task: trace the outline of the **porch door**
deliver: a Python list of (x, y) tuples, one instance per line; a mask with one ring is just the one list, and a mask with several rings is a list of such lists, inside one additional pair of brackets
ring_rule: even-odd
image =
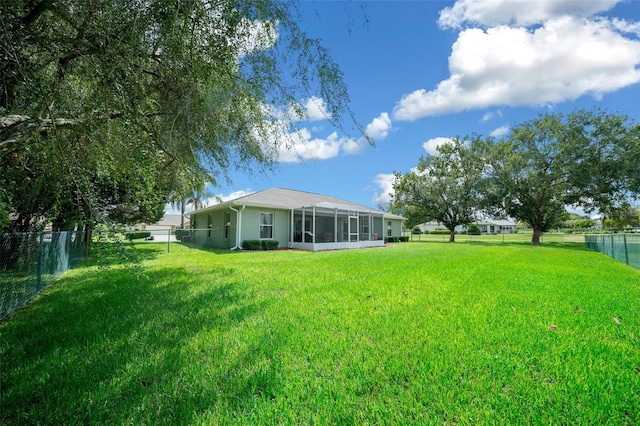
[(349, 241), (352, 242), (356, 242), (360, 239), (358, 239), (359, 225), (359, 218), (357, 212), (349, 212)]

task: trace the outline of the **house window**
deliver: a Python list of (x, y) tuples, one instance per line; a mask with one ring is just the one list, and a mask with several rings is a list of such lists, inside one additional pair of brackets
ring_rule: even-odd
[(211, 215), (208, 215), (207, 218), (207, 229), (208, 229), (207, 233), (207, 237), (210, 238), (212, 233), (212, 219)]
[(387, 223), (387, 237), (391, 237), (392, 235), (392, 223), (393, 222), (389, 221)]
[(224, 224), (225, 222), (224, 229), (224, 239), (228, 240), (230, 237), (230, 221), (231, 219), (230, 214), (229, 212), (225, 212), (224, 215)]
[(260, 213), (260, 239), (269, 239), (273, 238), (273, 213)]

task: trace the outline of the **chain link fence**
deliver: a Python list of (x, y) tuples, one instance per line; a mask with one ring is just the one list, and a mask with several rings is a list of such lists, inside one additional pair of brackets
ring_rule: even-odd
[(23, 233), (0, 234), (0, 322), (13, 312), (23, 306), (62, 275), (66, 271), (78, 263), (83, 258), (84, 240), (84, 231), (79, 231)]
[(586, 245), (589, 249), (603, 253), (613, 258), (623, 262), (640, 270), (640, 235), (634, 234), (624, 234), (613, 234), (591, 235), (585, 235), (585, 241)]

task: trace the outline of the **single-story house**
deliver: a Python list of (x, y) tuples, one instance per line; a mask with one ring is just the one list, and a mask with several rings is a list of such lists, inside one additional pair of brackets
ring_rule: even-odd
[[(165, 214), (161, 220), (155, 223), (151, 224), (142, 223), (135, 225), (135, 229), (143, 230), (157, 230), (155, 231), (164, 230), (174, 232), (178, 228), (180, 228), (181, 224), (181, 214)], [(184, 223), (187, 229), (190, 223), (188, 217), (186, 217)]]
[[(514, 222), (507, 220), (502, 220), (487, 219), (476, 222), (476, 223), (481, 229), (482, 234), (494, 234), (517, 233), (516, 226)], [(431, 221), (417, 225), (423, 233), (430, 232), (434, 230), (443, 230), (447, 228), (438, 221)], [(460, 225), (455, 228), (455, 232), (461, 233), (466, 232), (466, 227)]]
[(514, 222), (507, 220), (485, 220), (477, 222), (483, 234), (502, 234), (515, 233), (517, 232), (516, 225)]
[[(444, 230), (447, 228), (439, 222), (437, 221), (430, 221), (428, 222), (422, 223), (418, 225), (417, 225), (423, 233), (427, 233), (436, 230)], [(459, 227), (456, 227), (457, 232)]]
[(192, 242), (218, 248), (241, 249), (244, 240), (277, 240), (280, 247), (294, 248), (313, 251), (337, 249), (373, 247), (384, 245), (385, 237), (400, 237), (402, 233), (402, 225), (403, 217), (330, 196), (281, 188), (272, 188), (192, 212), (190, 218), (190, 237)]

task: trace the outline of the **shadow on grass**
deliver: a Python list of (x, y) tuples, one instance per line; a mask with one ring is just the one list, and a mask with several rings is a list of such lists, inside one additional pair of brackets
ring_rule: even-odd
[(115, 265), (119, 265), (135, 263), (139, 263), (146, 260), (151, 260), (155, 259), (166, 250), (165, 246), (161, 249), (159, 245), (153, 245), (137, 244), (127, 241), (121, 242), (93, 242), (90, 247), (89, 258), (77, 266), (81, 268), (96, 265), (107, 267)]
[(243, 252), (240, 250), (232, 250), (228, 248), (217, 248), (199, 244), (179, 242), (175, 244), (180, 244), (181, 246), (191, 250), (197, 250), (201, 251), (214, 253), (220, 255), (236, 255)]
[[(276, 354), (279, 340), (272, 330), (252, 326), (263, 317), (266, 302), (251, 296), (232, 268), (213, 266), (205, 272), (192, 271), (185, 267), (157, 268), (135, 278), (129, 268), (100, 270), (90, 269), (68, 276), (8, 322), (1, 325), (0, 424), (50, 423), (189, 423), (196, 417), (208, 412), (247, 412), (256, 398), (273, 395), (278, 387)], [(139, 249), (141, 256), (155, 257), (154, 250)]]

